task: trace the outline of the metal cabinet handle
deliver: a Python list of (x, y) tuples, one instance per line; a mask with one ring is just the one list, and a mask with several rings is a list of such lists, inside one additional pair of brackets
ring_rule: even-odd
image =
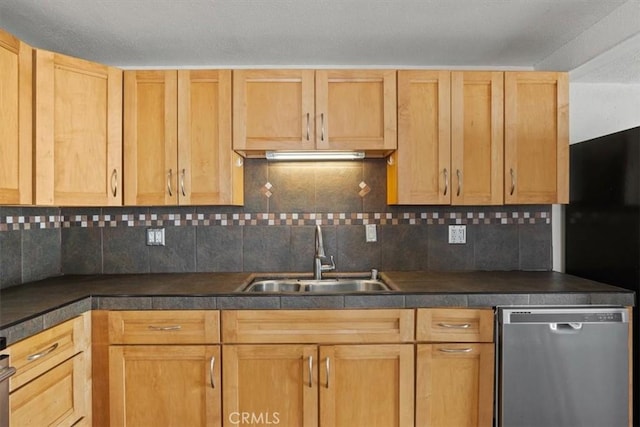
[(210, 360), (210, 384), (212, 389), (215, 389), (214, 373), (215, 361), (215, 356), (212, 356)]
[(161, 326), (157, 326), (151, 325), (148, 327), (150, 330), (159, 331), (174, 331), (181, 330), (181, 325)]
[(461, 192), (462, 186), (462, 175), (459, 169), (457, 169), (456, 172), (458, 183), (456, 196), (458, 196), (459, 197)]
[(448, 348), (441, 348), (437, 351), (439, 351), (443, 353), (469, 353), (473, 351), (473, 349), (471, 348), (450, 349)]
[(309, 384), (309, 388), (312, 388), (313, 384), (313, 357), (311, 356), (309, 356), (308, 360), (308, 364)]
[(448, 191), (449, 182), (448, 173), (447, 169), (446, 168), (443, 170), (445, 181), (445, 186), (443, 195), (446, 196)]
[(330, 360), (328, 356), (326, 359), (326, 388), (328, 389), (330, 385)]
[(510, 168), (511, 184), (510, 195), (512, 195), (514, 194), (515, 186), (515, 173), (513, 169), (514, 168)]
[(181, 193), (183, 197), (186, 197), (185, 186), (185, 181), (186, 169), (183, 168), (181, 172), (181, 173), (180, 183)]
[(111, 175), (111, 188), (113, 197), (117, 197), (118, 183), (118, 177), (117, 170), (114, 168)]
[(456, 329), (467, 329), (473, 326), (469, 323), (456, 324), (446, 323), (438, 323), (438, 326), (445, 328)]
[(60, 344), (56, 343), (44, 350), (30, 355), (26, 358), (28, 362), (34, 361), (43, 357), (49, 354), (58, 348), (59, 345)]
[(169, 171), (167, 175), (167, 187), (169, 195), (170, 196), (172, 197), (173, 195), (171, 184), (172, 178), (172, 169), (169, 169)]
[(310, 115), (308, 112), (306, 115), (307, 121), (306, 136), (306, 140), (309, 141), (310, 137)]
[(325, 130), (324, 127), (324, 113), (321, 113), (321, 141), (324, 141)]

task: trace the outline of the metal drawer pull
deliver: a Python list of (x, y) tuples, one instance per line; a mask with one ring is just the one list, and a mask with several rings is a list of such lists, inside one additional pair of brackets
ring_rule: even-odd
[(311, 356), (310, 355), (308, 359), (308, 363), (309, 383), (309, 388), (312, 388), (313, 384), (313, 357)]
[(148, 327), (150, 330), (159, 331), (176, 331), (181, 330), (181, 325), (163, 326), (157, 326), (151, 325)]
[(456, 170), (456, 171), (458, 183), (457, 192), (456, 196), (458, 196), (459, 197), (461, 192), (462, 186), (462, 178), (461, 173), (459, 169)]
[(172, 188), (171, 184), (172, 178), (172, 169), (169, 169), (169, 171), (167, 175), (167, 187), (170, 198), (171, 197), (173, 196)]
[(449, 181), (448, 172), (446, 168), (443, 170), (445, 181), (445, 186), (443, 195), (446, 196), (448, 192)]
[(26, 359), (29, 361), (34, 361), (45, 356), (49, 354), (58, 348), (58, 343), (54, 344), (48, 348), (40, 352), (29, 355)]
[(306, 115), (307, 121), (306, 136), (306, 140), (309, 141), (310, 137), (310, 115), (308, 112)]
[(117, 196), (118, 184), (118, 177), (117, 170), (115, 169), (114, 168), (111, 177), (111, 186), (113, 198)]
[(472, 325), (469, 323), (456, 324), (444, 323), (438, 323), (438, 326), (445, 328), (456, 329), (469, 329)]
[(185, 186), (185, 181), (186, 169), (183, 168), (181, 174), (180, 184), (182, 196), (185, 197), (186, 197)]
[(326, 359), (326, 378), (327, 376), (326, 383), (326, 388), (329, 388), (330, 382), (329, 377), (330, 379), (330, 360), (328, 356)]
[(321, 113), (321, 141), (324, 142), (324, 137), (325, 133), (324, 126), (324, 113)]
[(215, 356), (212, 356), (210, 360), (210, 380), (211, 388), (215, 389), (214, 374), (215, 360)]
[(473, 351), (473, 349), (471, 348), (451, 349), (447, 348), (440, 348), (438, 351), (445, 353), (469, 353)]
[(511, 183), (510, 194), (511, 195), (515, 194), (514, 193), (515, 187), (515, 174), (513, 168), (510, 168)]

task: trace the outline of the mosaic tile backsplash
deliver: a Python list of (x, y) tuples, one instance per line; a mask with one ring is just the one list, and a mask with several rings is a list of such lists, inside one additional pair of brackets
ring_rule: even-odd
[[(386, 206), (386, 167), (383, 159), (335, 163), (268, 163), (264, 160), (248, 159), (245, 164), (245, 207), (178, 207), (62, 208), (0, 207), (0, 287), (6, 287), (61, 274), (101, 274), (164, 272), (247, 271), (310, 271), (313, 257), (315, 224), (321, 224), (327, 254), (335, 257), (338, 271), (391, 270), (550, 270), (552, 261), (551, 236), (551, 205), (537, 205), (488, 207), (414, 206)], [(462, 245), (447, 244), (448, 228), (451, 224), (467, 224), (467, 243)], [(148, 227), (165, 227), (166, 246), (151, 247), (145, 245), (145, 234)], [(377, 224), (378, 242), (365, 242), (365, 224)]]

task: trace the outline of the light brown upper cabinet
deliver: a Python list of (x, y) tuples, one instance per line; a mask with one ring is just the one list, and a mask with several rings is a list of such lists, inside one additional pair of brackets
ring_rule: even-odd
[(568, 77), (566, 73), (546, 72), (505, 72), (505, 203), (510, 204), (545, 203), (568, 203), (569, 138), (568, 117)]
[(35, 51), (35, 203), (41, 205), (86, 206), (110, 206), (122, 204), (122, 71), (115, 68), (43, 50)]
[(396, 148), (396, 70), (235, 70), (234, 74), (233, 109), (234, 149), (248, 157), (262, 157), (267, 150), (365, 150), (368, 156), (384, 156)]
[(451, 200), (451, 116), (450, 71), (398, 71), (398, 149), (391, 156), (388, 162), (387, 181), (387, 199), (389, 204), (449, 204)]
[(501, 204), (503, 200), (503, 73), (497, 72), (402, 71), (398, 71), (398, 149), (390, 158), (388, 168), (388, 204), (430, 204), (485, 205)]
[(32, 200), (32, 48), (10, 34), (0, 30), (0, 116), (2, 124), (0, 126), (0, 182), (0, 204), (30, 204)]
[(125, 205), (241, 205), (243, 201), (243, 169), (241, 157), (234, 153), (231, 146), (231, 70), (152, 70), (148, 71), (124, 71), (124, 129)]

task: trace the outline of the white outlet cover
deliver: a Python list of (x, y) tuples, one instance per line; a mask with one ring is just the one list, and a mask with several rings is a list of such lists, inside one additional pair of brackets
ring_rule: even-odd
[(377, 229), (375, 224), (366, 224), (365, 228), (366, 232), (366, 242), (376, 242), (377, 240)]
[(466, 225), (450, 225), (448, 231), (449, 231), (448, 236), (448, 243), (453, 244), (466, 244)]

